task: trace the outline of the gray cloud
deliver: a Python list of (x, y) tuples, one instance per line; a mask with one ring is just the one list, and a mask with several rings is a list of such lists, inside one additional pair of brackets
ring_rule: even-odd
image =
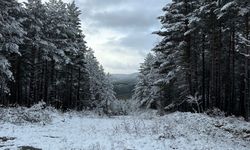
[[(76, 0), (77, 4), (82, 11), (81, 18), (83, 22), (83, 30), (86, 35), (86, 39), (89, 46), (95, 50), (97, 58), (107, 71), (113, 73), (128, 73), (137, 72), (139, 65), (143, 60), (146, 54), (152, 49), (155, 44), (157, 40), (156, 36), (152, 35), (151, 33), (156, 30), (159, 30), (160, 26), (159, 22), (156, 18), (162, 14), (161, 9), (171, 0)], [(117, 57), (118, 59), (114, 58)]]
[(125, 47), (135, 48), (135, 49), (147, 51), (153, 46), (153, 43), (151, 42), (155, 41), (155, 37), (151, 35), (149, 34), (151, 33), (141, 33), (133, 34), (133, 33), (121, 39), (120, 40), (120, 44)]
[(167, 3), (162, 0), (156, 2), (155, 0), (141, 0), (139, 1), (133, 0), (83, 0), (78, 0), (77, 2), (82, 9), (83, 12), (82, 19), (86, 19), (87, 17), (91, 23), (91, 25), (95, 25), (99, 27), (118, 28), (122, 29), (126, 28), (130, 28), (132, 30), (137, 29), (141, 30), (147, 28), (151, 26), (155, 26), (159, 25), (157, 21), (155, 21), (156, 17), (160, 15), (161, 9), (161, 8)]
[[(119, 10), (115, 11), (115, 10), (110, 11), (96, 12), (90, 15), (90, 17), (94, 20), (92, 24), (98, 27), (99, 26), (105, 27), (108, 28), (117, 28), (120, 30), (126, 30), (130, 29), (133, 30), (137, 29), (138, 30), (147, 29), (147, 27), (152, 25), (152, 19), (155, 16), (152, 14), (149, 15), (151, 16), (142, 15), (141, 12), (137, 12), (136, 10), (130, 10), (122, 9), (124, 10)], [(153, 22), (154, 23), (153, 25), (155, 25), (155, 23)]]
[[(127, 35), (126, 36), (119, 39), (111, 38), (104, 44), (108, 45), (112, 45), (115, 47), (121, 47), (125, 48), (125, 52), (126, 51), (130, 50), (135, 51), (141, 54), (142, 55), (146, 55), (153, 46), (154, 46), (156, 42), (156, 38), (149, 33), (142, 33), (138, 32), (137, 34), (131, 33)], [(119, 51), (118, 49), (117, 51)], [(155, 43), (154, 42), (155, 40)]]

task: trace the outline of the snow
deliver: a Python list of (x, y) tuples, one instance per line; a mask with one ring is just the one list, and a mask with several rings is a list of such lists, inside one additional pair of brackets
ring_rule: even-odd
[(250, 58), (250, 54), (241, 53), (239, 53), (245, 57)]
[(240, 8), (239, 15), (244, 16), (248, 13), (249, 13), (249, 9), (247, 8)]
[(234, 6), (235, 5), (237, 4), (233, 1), (231, 2), (229, 2), (222, 7), (221, 10), (222, 11), (227, 11), (229, 8)]
[[(147, 113), (138, 113), (137, 115), (109, 117), (94, 115), (86, 115), (86, 113), (78, 113), (74, 112), (66, 113), (62, 113), (53, 111), (51, 114), (54, 118), (51, 123), (47, 124), (34, 123), (16, 124), (0, 121), (0, 149), (17, 149), (22, 146), (30, 146), (47, 150), (81, 149), (92, 150), (120, 150), (124, 149), (143, 150), (164, 150), (168, 149), (191, 150), (199, 149), (220, 150), (226, 149), (227, 150), (250, 150), (250, 140), (249, 136), (250, 132), (250, 123), (244, 121), (238, 118), (229, 117), (231, 118), (218, 117), (213, 118), (203, 114), (199, 114), (175, 112), (161, 117)], [(1, 141), (1, 137), (9, 137), (10, 139), (6, 141)]]

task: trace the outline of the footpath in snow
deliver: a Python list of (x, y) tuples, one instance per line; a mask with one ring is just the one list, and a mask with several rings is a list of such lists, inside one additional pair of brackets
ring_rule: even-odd
[[(37, 123), (23, 122), (15, 123), (13, 122), (21, 118), (13, 118), (7, 121), (6, 117), (0, 121), (0, 149), (26, 149), (31, 147), (44, 150), (68, 150), (72, 149), (77, 150), (169, 150), (173, 149), (184, 150), (250, 150), (250, 123), (244, 121), (236, 118), (227, 118), (221, 117), (213, 118), (203, 114), (184, 113), (178, 112), (166, 115), (162, 117), (158, 117), (154, 115), (143, 114), (136, 116), (100, 117), (96, 115), (88, 115), (85, 113), (79, 113), (73, 112), (64, 114), (56, 111), (49, 112), (52, 118), (49, 122), (35, 122)], [(41, 114), (32, 114), (37, 118), (41, 117)], [(6, 115), (6, 109), (4, 114), (0, 111), (3, 115), (11, 117), (11, 114)]]

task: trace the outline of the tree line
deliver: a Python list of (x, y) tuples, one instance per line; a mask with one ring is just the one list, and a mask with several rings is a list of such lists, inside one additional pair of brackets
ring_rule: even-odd
[(135, 89), (134, 98), (140, 103), (141, 107), (152, 108), (156, 108), (161, 112), (174, 110), (189, 111), (198, 111), (202, 112), (209, 109), (218, 108), (230, 115), (235, 115), (244, 116), (247, 120), (250, 115), (250, 34), (249, 36), (250, 22), (249, 18), (250, 10), (250, 4), (249, 0), (172, 0), (172, 2), (166, 5), (163, 9), (164, 15), (158, 17), (162, 25), (161, 30), (154, 33), (162, 37), (160, 42), (153, 48), (152, 53), (148, 55), (144, 62), (141, 66), (139, 80)]
[(74, 1), (71, 3), (65, 3), (60, 0), (49, 0), (49, 2), (43, 3), (39, 0), (29, 0), (23, 4), (19, 3), (15, 0), (0, 0), (0, 104), (6, 106), (17, 105), (30, 106), (40, 101), (43, 101), (58, 108), (67, 109), (76, 109), (80, 110), (84, 108), (104, 107), (108, 105), (108, 101), (115, 97), (109, 77), (105, 74), (103, 69), (94, 56), (93, 51), (87, 47), (81, 28), (81, 22), (79, 18), (81, 13)]

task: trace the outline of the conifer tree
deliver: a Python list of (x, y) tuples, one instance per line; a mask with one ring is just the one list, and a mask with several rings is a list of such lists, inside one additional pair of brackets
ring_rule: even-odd
[[(185, 111), (192, 111), (203, 110), (218, 108), (226, 112), (227, 115), (240, 115), (248, 119), (249, 115), (249, 23), (249, 1), (232, 0), (228, 1), (222, 0), (200, 0), (196, 1), (188, 0), (183, 0), (179, 1), (173, 0), (172, 3), (166, 5), (163, 9), (165, 14), (159, 18), (162, 24), (162, 29), (155, 33), (162, 37), (162, 41), (158, 43), (153, 50), (155, 52), (154, 75), (157, 79), (153, 84), (158, 94), (153, 95), (160, 106), (160, 112), (164, 107), (166, 111), (170, 109)], [(194, 106), (190, 99), (191, 97), (197, 102), (197, 106)], [(139, 99), (143, 97), (142, 94), (139, 94)], [(142, 84), (141, 79), (138, 84)]]
[(20, 15), (24, 13), (24, 10), (22, 9), (20, 4), (15, 0), (1, 0), (0, 3), (0, 95), (1, 103), (6, 104), (8, 104), (6, 97), (6, 93), (10, 93), (10, 89), (9, 84), (8, 86), (9, 81), (14, 81), (14, 77), (15, 72), (13, 72), (13, 66), (12, 62), (14, 62), (15, 58), (21, 55), (19, 51), (20, 44), (24, 43), (23, 42), (23, 38), (25, 34), (25, 32), (22, 27)]

